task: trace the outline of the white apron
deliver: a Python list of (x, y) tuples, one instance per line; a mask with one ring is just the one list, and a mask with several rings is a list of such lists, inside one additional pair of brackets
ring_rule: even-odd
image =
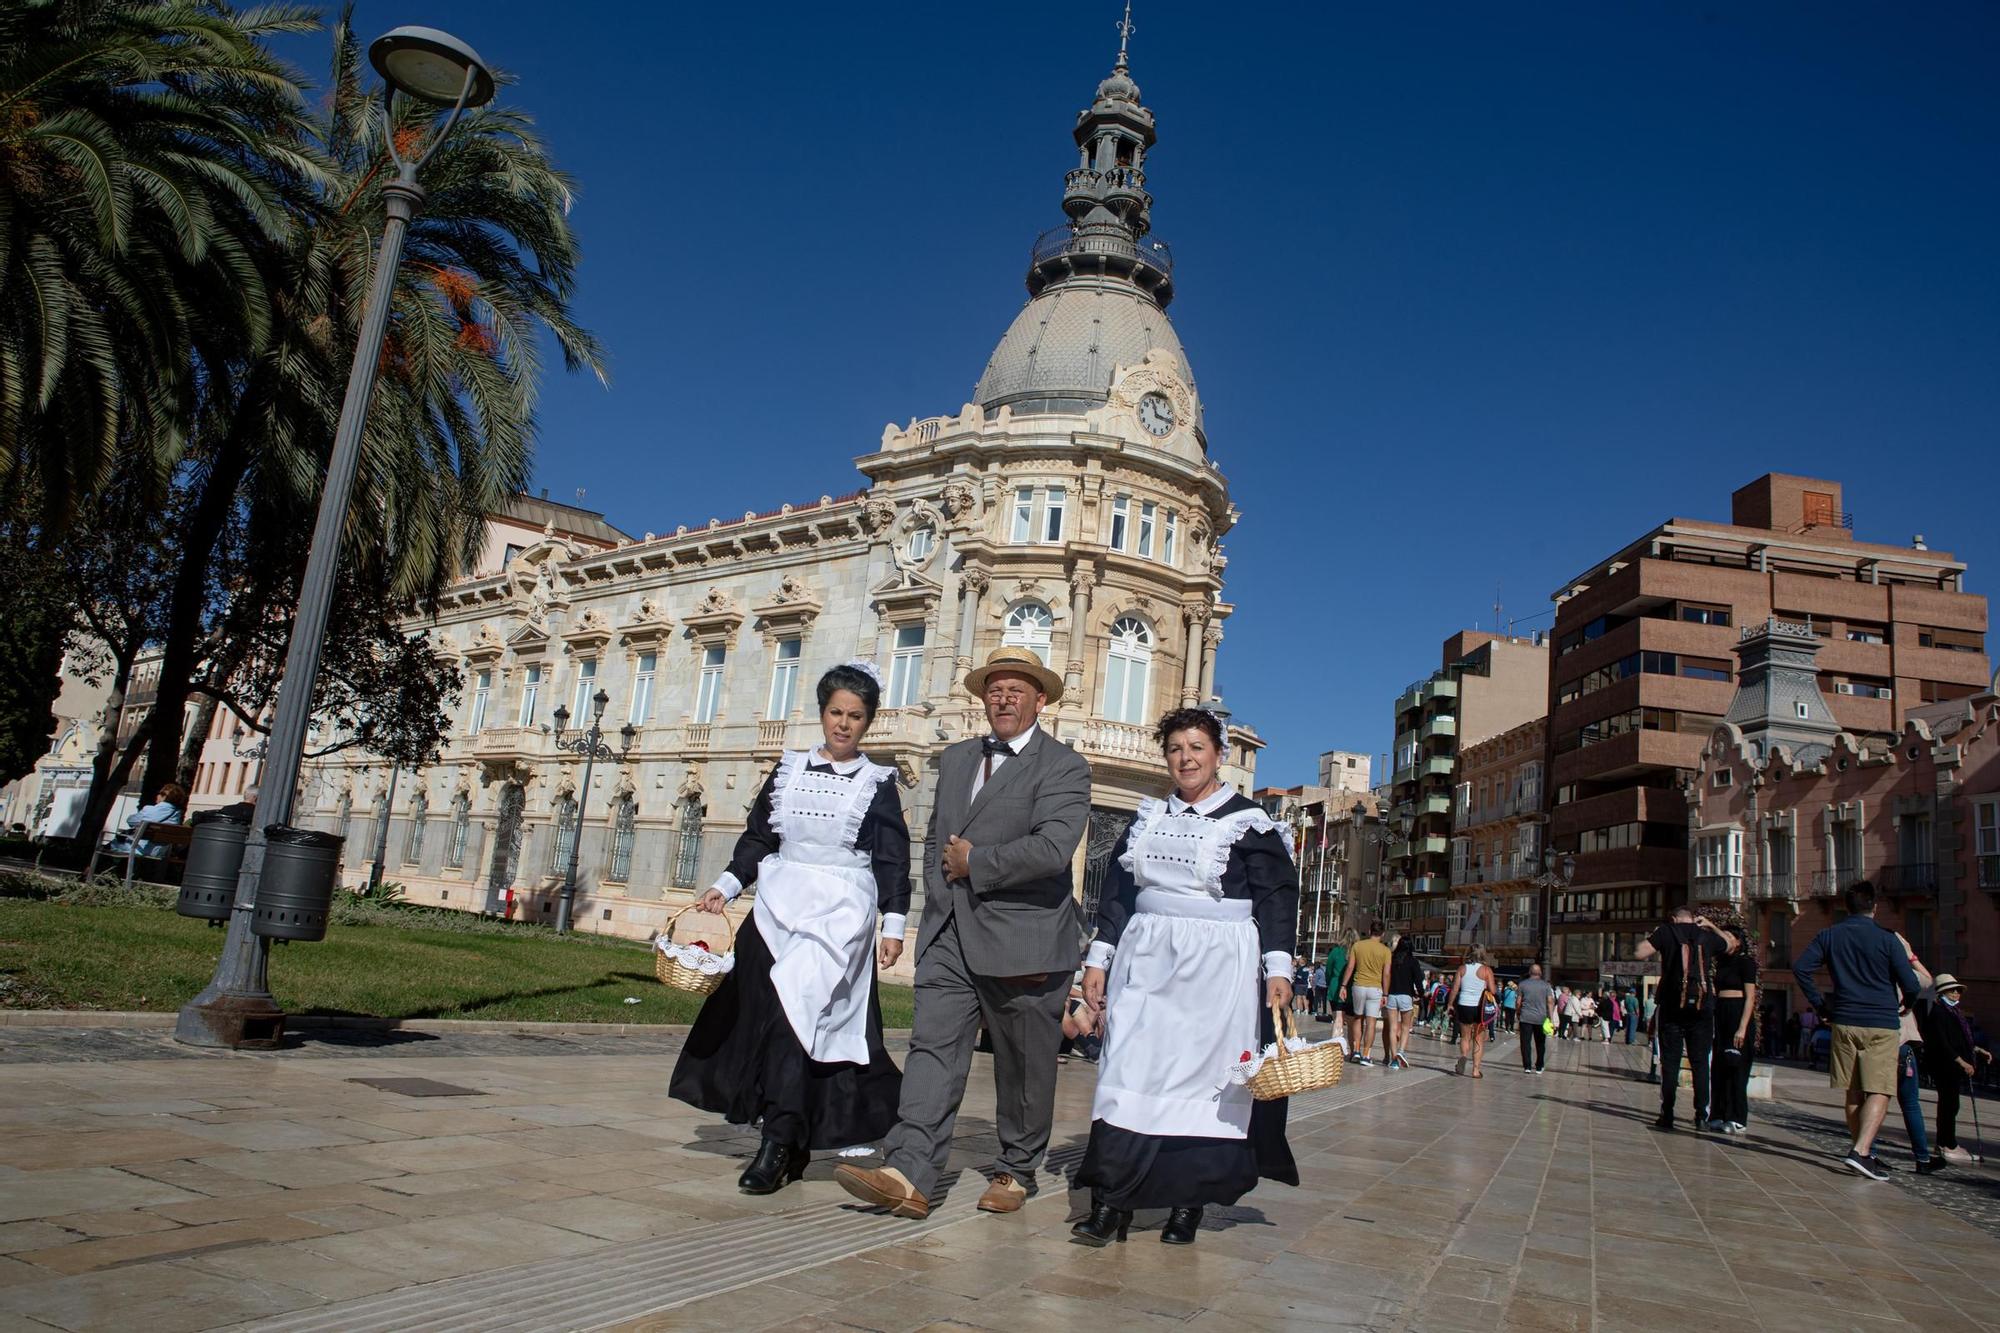
[(820, 1062), (868, 1063), (867, 1014), (873, 986), (873, 954), (878, 895), (869, 857), (854, 847), (879, 783), (892, 771), (870, 763), (848, 777), (809, 770), (807, 751), (784, 754), (774, 782), (772, 823), (780, 838), (780, 850), (760, 861), (753, 909), (758, 928), (772, 955), (771, 979), (788, 1021), (811, 1058)]
[(1232, 846), (1246, 831), (1276, 827), (1263, 811), (1247, 810), (1215, 820), (1194, 811), (1170, 814), (1162, 801), (1150, 800), (1141, 804), (1122, 862), (1140, 887), (1135, 911), (1117, 944), (1108, 977), (1104, 1043), (1092, 1117), (1134, 1132), (1166, 1136), (1246, 1138), (1253, 1101), (1247, 1087), (1228, 1081), (1227, 1069), (1260, 1046), (1258, 995), (1261, 953), (1250, 901), (1222, 897), (1221, 882)]

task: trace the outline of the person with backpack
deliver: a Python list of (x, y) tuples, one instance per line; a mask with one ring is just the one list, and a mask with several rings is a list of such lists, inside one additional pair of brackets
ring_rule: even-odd
[(1676, 1128), (1675, 1111), (1683, 1052), (1691, 1065), (1695, 1124), (1699, 1126), (1707, 1119), (1710, 1100), (1710, 1066), (1713, 1037), (1713, 987), (1710, 974), (1711, 961), (1727, 947), (1723, 932), (1684, 904), (1675, 909), (1670, 919), (1639, 944), (1634, 956), (1639, 962), (1660, 958), (1661, 974), (1655, 1023), (1661, 1058), (1661, 1110), (1653, 1128), (1668, 1133)]

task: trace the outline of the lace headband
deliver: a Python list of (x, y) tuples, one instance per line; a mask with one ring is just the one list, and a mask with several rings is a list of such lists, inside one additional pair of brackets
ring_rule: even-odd
[(859, 671), (868, 676), (875, 682), (878, 688), (886, 688), (886, 683), (880, 668), (871, 660), (856, 658), (841, 665)]

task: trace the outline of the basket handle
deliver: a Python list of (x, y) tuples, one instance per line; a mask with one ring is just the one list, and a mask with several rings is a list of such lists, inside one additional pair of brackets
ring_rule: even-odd
[[(699, 904), (698, 898), (675, 913), (666, 924), (661, 933), (670, 941), (672, 930), (681, 917), (694, 910)], [(736, 925), (729, 917), (726, 908), (719, 914), (729, 932), (725, 945), (725, 950), (733, 949)]]
[(1276, 1056), (1281, 1062), (1287, 1059), (1287, 1039), (1296, 1034), (1295, 1026), (1286, 1007), (1281, 1004), (1272, 1003), (1270, 1007), (1274, 1020), (1274, 1032)]

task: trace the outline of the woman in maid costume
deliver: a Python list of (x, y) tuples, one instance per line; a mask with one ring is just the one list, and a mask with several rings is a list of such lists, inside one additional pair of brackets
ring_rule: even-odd
[(1206, 1206), (1233, 1204), (1263, 1177), (1296, 1186), (1300, 1181), (1284, 1132), (1286, 1101), (1254, 1102), (1247, 1087), (1229, 1080), (1230, 1067), (1275, 1039), (1269, 1007), (1291, 1001), (1298, 876), (1282, 829), (1259, 806), (1216, 777), (1227, 742), (1220, 718), (1203, 709), (1167, 713), (1156, 729), (1176, 790), (1167, 800), (1147, 799), (1112, 855), (1083, 982), (1087, 1003), (1103, 1017), (1103, 1044), (1088, 1147), (1075, 1182), (1092, 1190), (1091, 1214), (1071, 1230), (1076, 1242), (1097, 1247), (1125, 1237), (1134, 1209), (1169, 1208), (1163, 1243), (1193, 1244)]
[(884, 1051), (875, 973), (900, 957), (910, 896), (909, 837), (892, 768), (871, 763), (858, 748), (880, 702), (880, 680), (874, 664), (858, 662), (828, 670), (816, 687), (825, 744), (784, 754), (758, 794), (728, 869), (698, 902), (702, 911), (717, 912), (755, 883), (754, 908), (736, 936), (734, 969), (703, 1005), (671, 1078), (670, 1095), (741, 1125), (762, 1120), (762, 1146), (737, 1183), (748, 1194), (771, 1194), (802, 1175), (812, 1149), (832, 1149), (878, 1141), (896, 1121), (902, 1075)]

